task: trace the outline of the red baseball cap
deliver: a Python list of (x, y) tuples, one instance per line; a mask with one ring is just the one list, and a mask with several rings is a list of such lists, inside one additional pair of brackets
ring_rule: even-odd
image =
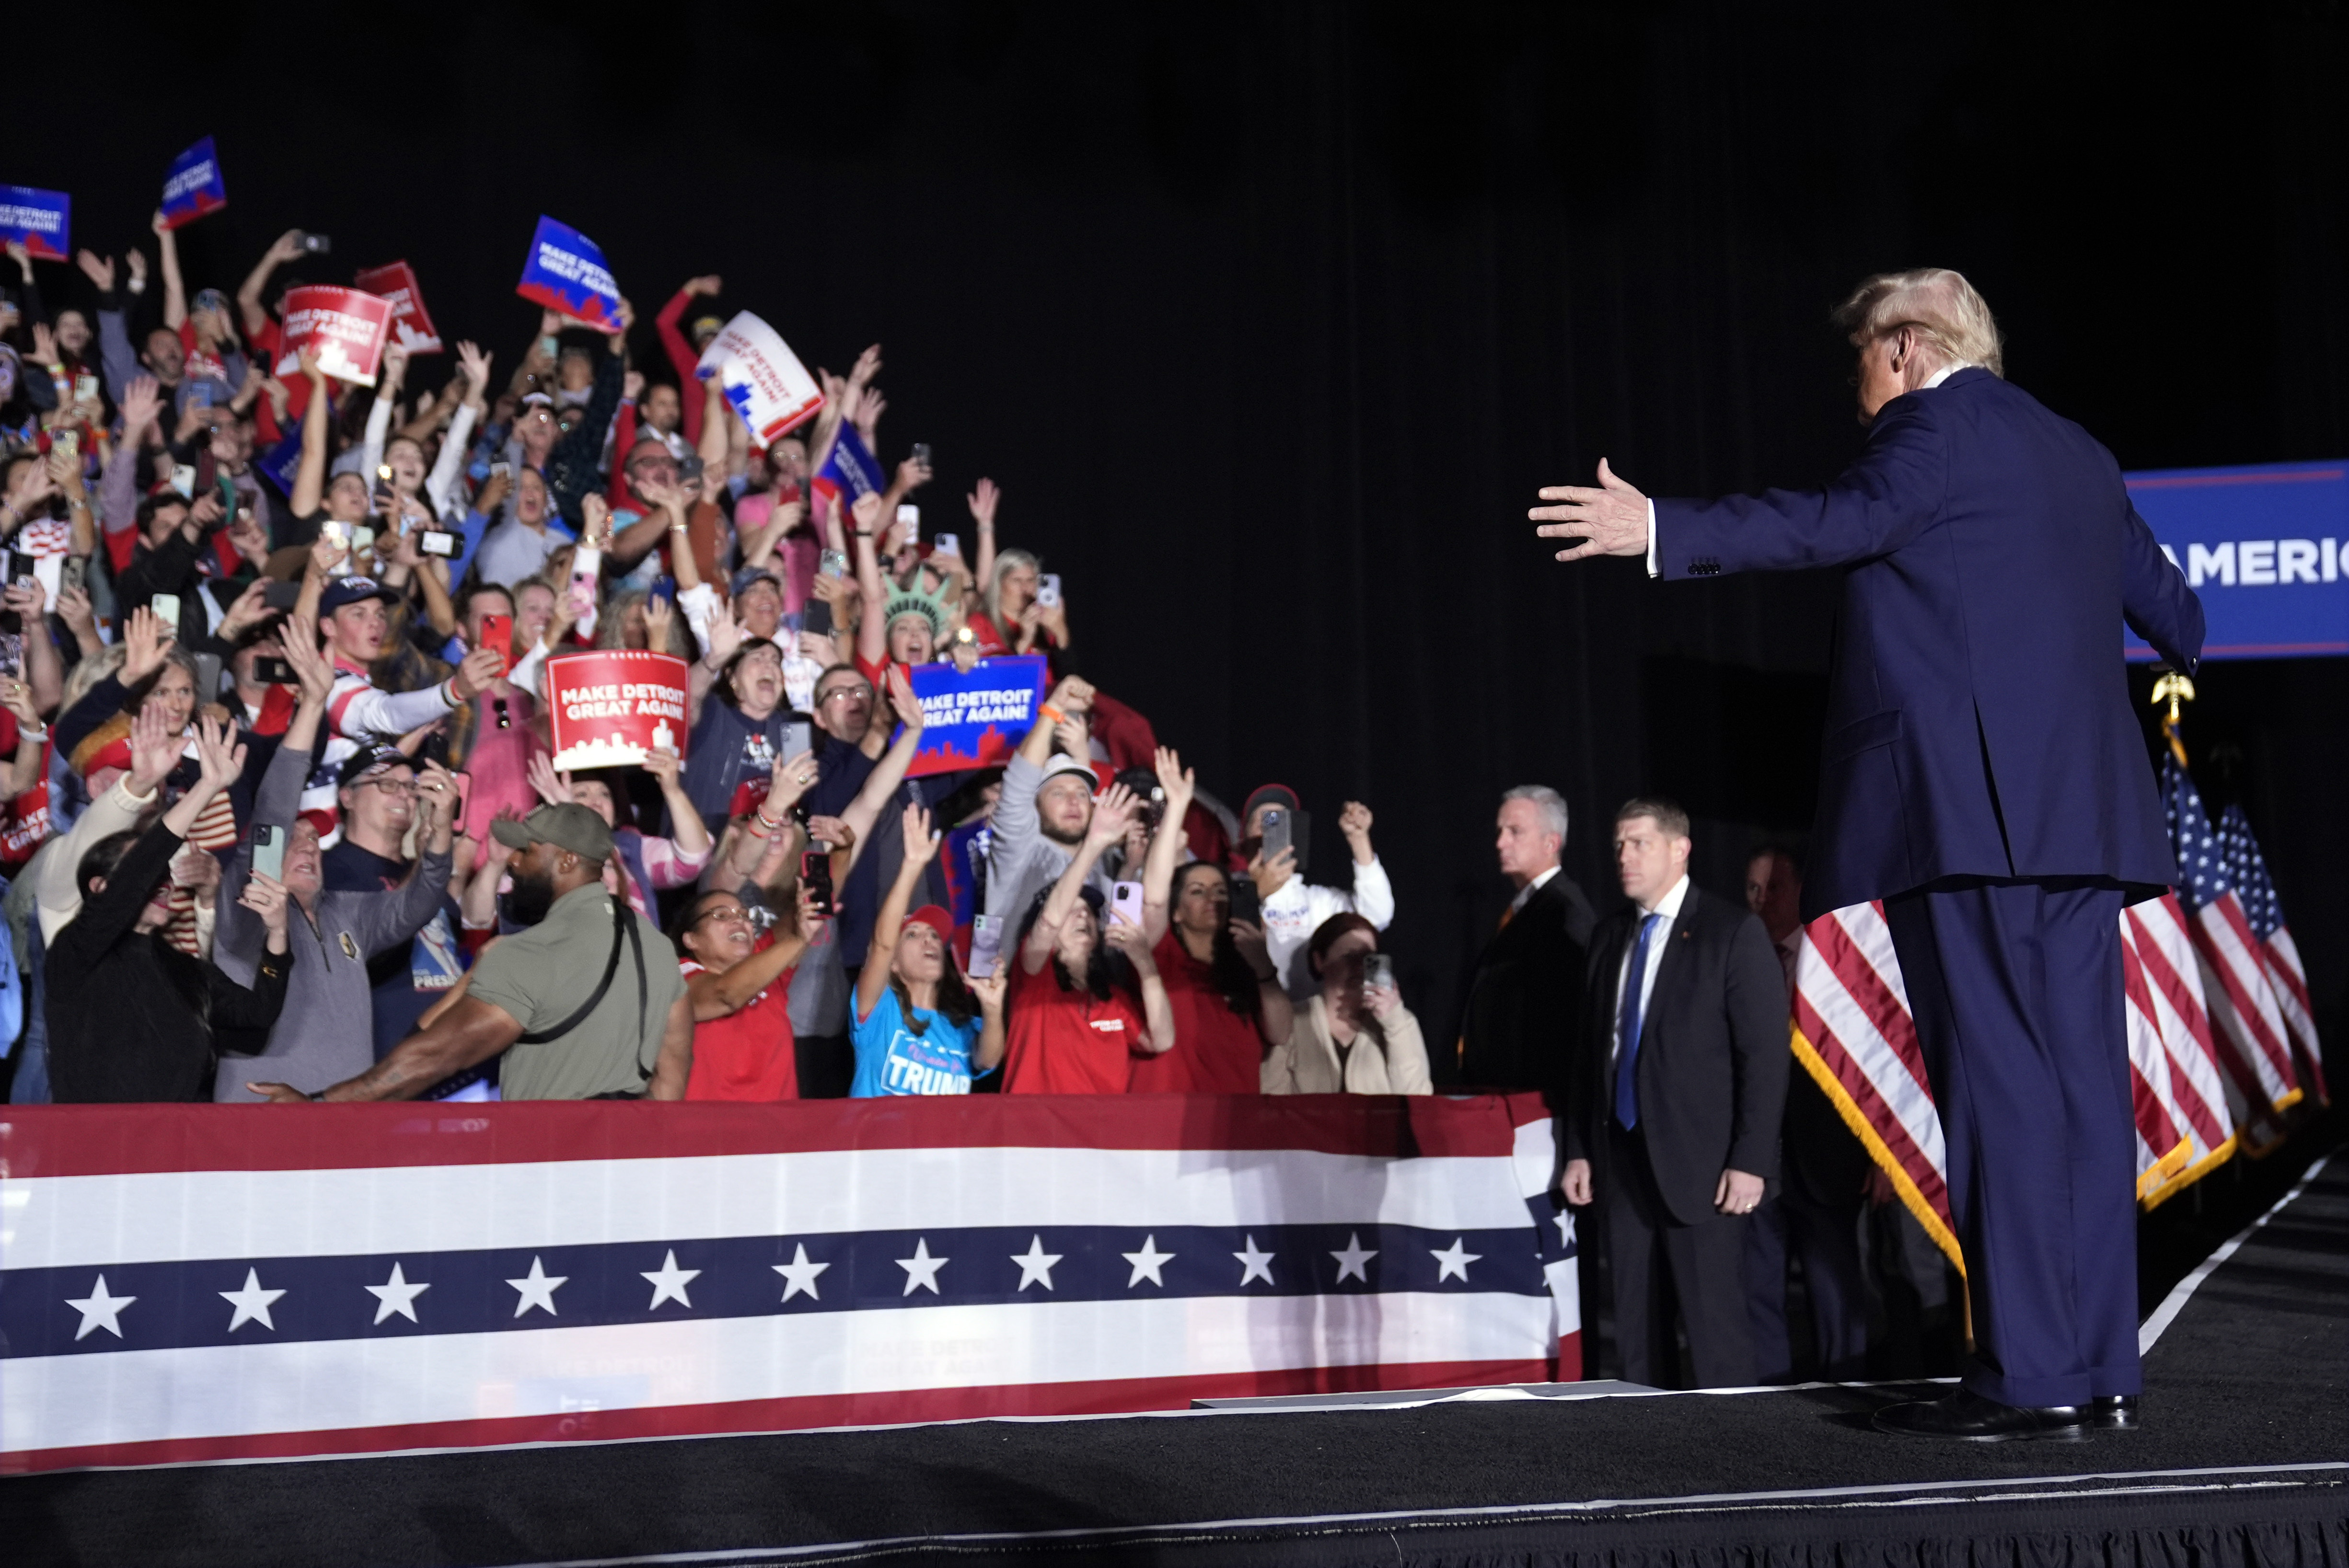
[(937, 934), (942, 944), (951, 949), (954, 934), (954, 923), (950, 913), (941, 906), (933, 903), (925, 905), (911, 912), (905, 918), (907, 923), (922, 923), (930, 926)]

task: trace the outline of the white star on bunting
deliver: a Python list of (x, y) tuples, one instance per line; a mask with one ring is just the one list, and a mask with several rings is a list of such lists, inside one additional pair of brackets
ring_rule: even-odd
[(1251, 1233), (1245, 1237), (1245, 1250), (1231, 1254), (1244, 1264), (1244, 1272), (1239, 1284), (1243, 1287), (1253, 1279), (1261, 1277), (1268, 1285), (1274, 1284), (1269, 1265), (1275, 1254), (1257, 1250)]
[(673, 1248), (666, 1252), (663, 1266), (659, 1271), (640, 1271), (640, 1275), (655, 1286), (647, 1311), (655, 1310), (666, 1300), (672, 1300), (690, 1309), (691, 1304), (687, 1293), (687, 1285), (703, 1271), (698, 1270), (682, 1270), (678, 1268)]
[(379, 1305), (373, 1322), (379, 1326), (396, 1313), (413, 1322), (419, 1322), (413, 1305), (417, 1297), (430, 1287), (429, 1283), (406, 1283), (399, 1263), (395, 1262), (388, 1282), (381, 1285), (369, 1285), (363, 1287), (378, 1298)]
[(810, 1262), (803, 1243), (795, 1245), (795, 1255), (792, 1264), (771, 1265), (788, 1284), (781, 1301), (788, 1303), (795, 1295), (804, 1293), (813, 1299), (821, 1300), (815, 1278), (831, 1266), (829, 1263)]
[(1368, 1284), (1366, 1266), (1369, 1260), (1378, 1255), (1377, 1249), (1361, 1249), (1357, 1233), (1350, 1233), (1348, 1246), (1345, 1250), (1332, 1252), (1330, 1255), (1339, 1263), (1336, 1283), (1343, 1283), (1350, 1276)]
[(1456, 1237), (1449, 1250), (1429, 1249), (1440, 1266), (1438, 1284), (1445, 1279), (1456, 1277), (1464, 1283), (1467, 1282), (1467, 1264), (1481, 1259), (1481, 1254), (1465, 1253), (1463, 1238)]
[(1145, 1237), (1143, 1248), (1138, 1252), (1121, 1254), (1133, 1267), (1128, 1288), (1134, 1288), (1144, 1279), (1163, 1287), (1164, 1284), (1161, 1272), (1164, 1264), (1176, 1256), (1171, 1252), (1161, 1253), (1156, 1250), (1154, 1233)]
[(551, 1315), (558, 1315), (554, 1301), (554, 1291), (567, 1282), (567, 1276), (549, 1276), (543, 1272), (541, 1259), (534, 1254), (529, 1274), (523, 1279), (511, 1279), (505, 1282), (520, 1293), (514, 1315), (517, 1319), (533, 1307), (543, 1308)]
[(1040, 1283), (1048, 1290), (1054, 1289), (1050, 1270), (1061, 1260), (1061, 1254), (1047, 1254), (1042, 1251), (1040, 1238), (1039, 1234), (1032, 1237), (1030, 1248), (1026, 1255), (1012, 1255), (1011, 1260), (1019, 1266), (1022, 1274), (1018, 1289), (1023, 1291), (1032, 1283)]
[(912, 1258), (895, 1261), (908, 1273), (903, 1295), (910, 1296), (917, 1287), (926, 1288), (934, 1295), (941, 1294), (936, 1280), (937, 1272), (950, 1260), (945, 1257), (933, 1258), (927, 1253), (926, 1238), (917, 1238), (916, 1253)]
[(66, 1304), (80, 1313), (82, 1320), (75, 1336), (78, 1341), (98, 1328), (104, 1328), (119, 1339), (123, 1337), (119, 1320), (121, 1310), (137, 1299), (134, 1295), (109, 1296), (104, 1277), (101, 1274), (98, 1276), (90, 1296), (78, 1299), (67, 1298)]
[(216, 1293), (236, 1308), (228, 1329), (232, 1333), (248, 1322), (257, 1321), (274, 1333), (274, 1327), (270, 1312), (271, 1305), (286, 1294), (285, 1289), (268, 1290), (260, 1286), (255, 1268), (248, 1267), (247, 1280), (239, 1291)]

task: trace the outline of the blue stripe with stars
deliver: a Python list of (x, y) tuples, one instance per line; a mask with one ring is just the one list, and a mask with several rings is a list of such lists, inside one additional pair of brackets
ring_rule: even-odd
[(1571, 1242), (1539, 1201), (1536, 1227), (1454, 1232), (1393, 1224), (1197, 1227), (1005, 1226), (629, 1242), (538, 1248), (113, 1264), (0, 1271), (0, 1359), (289, 1341), (314, 1341), (949, 1305), (1177, 1297), (1438, 1293), (1547, 1295), (1542, 1265), (1571, 1253)]

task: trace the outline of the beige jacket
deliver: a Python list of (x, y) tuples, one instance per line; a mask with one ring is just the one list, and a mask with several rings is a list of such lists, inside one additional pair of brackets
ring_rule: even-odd
[(1341, 1071), (1339, 1055), (1332, 1039), (1325, 999), (1317, 993), (1299, 1014), (1288, 1043), (1274, 1047), (1260, 1068), (1260, 1087), (1265, 1094), (1336, 1093), (1373, 1094), (1432, 1094), (1432, 1079), (1421, 1027), (1408, 1008), (1400, 1008), (1381, 1024), (1374, 1020), (1357, 1036)]

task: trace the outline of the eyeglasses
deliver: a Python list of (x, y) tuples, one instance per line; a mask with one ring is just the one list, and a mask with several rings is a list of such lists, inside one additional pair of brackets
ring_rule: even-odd
[(419, 784), (413, 779), (400, 779), (385, 776), (360, 779), (357, 783), (361, 787), (374, 787), (389, 795), (413, 797), (419, 793)]
[(749, 922), (750, 918), (749, 910), (738, 905), (720, 907), (703, 911), (695, 917), (694, 923), (698, 924), (704, 921), (714, 919), (730, 922)]
[(869, 697), (869, 692), (861, 687), (835, 687), (819, 696), (818, 701), (819, 706), (839, 700), (859, 696)]

